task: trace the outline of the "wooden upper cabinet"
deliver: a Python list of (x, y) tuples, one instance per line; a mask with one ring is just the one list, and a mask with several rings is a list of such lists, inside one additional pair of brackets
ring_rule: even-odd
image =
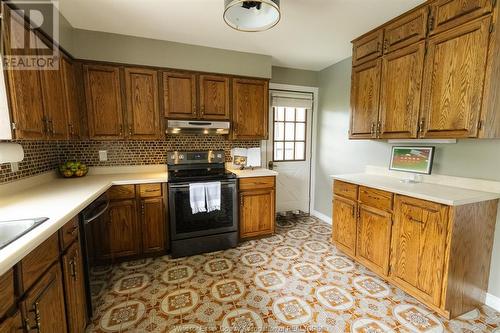
[(429, 40), (428, 53), (426, 60), (423, 87), (422, 123), (421, 136), (427, 138), (458, 138), (477, 137), (486, 70), (486, 64), (488, 52), (490, 17), (488, 16), (468, 23), (442, 33), (433, 37)]
[(378, 118), (381, 69), (382, 59), (378, 59), (353, 68), (352, 74), (351, 93), (351, 109), (350, 132), (350, 139), (376, 138)]
[(432, 35), (439, 33), (477, 18), (493, 11), (493, 0), (437, 0), (431, 4), (431, 16), (429, 22), (429, 33)]
[(268, 84), (267, 80), (259, 80), (241, 79), (237, 78), (233, 80), (232, 112), (233, 124), (232, 138), (237, 139), (267, 139), (268, 135), (268, 121), (269, 105), (268, 101), (269, 97)]
[(420, 108), (420, 104), (425, 53), (425, 41), (418, 43), (388, 54), (383, 57), (380, 99), (380, 127), (379, 138), (416, 138), (418, 133), (418, 119)]
[(133, 139), (155, 139), (160, 137), (161, 133), (160, 116), (158, 96), (158, 80), (157, 71), (153, 70), (136, 68), (125, 68), (125, 79), (127, 106), (127, 137)]
[(421, 200), (402, 196), (396, 196), (394, 224), (392, 231), (392, 243), (391, 276), (395, 281), (411, 291), (425, 301), (439, 307), (441, 298), (444, 273), (445, 250), (448, 224), (448, 207), (442, 205)]
[[(40, 72), (36, 70), (15, 70), (7, 69), (8, 94), (10, 99), (10, 105), (12, 117), (12, 121), (15, 125), (14, 133), (16, 139), (43, 139), (46, 134), (46, 126), (40, 77)], [(3, 42), (5, 46), (5, 53), (7, 56), (24, 55), (28, 55), (32, 53), (26, 42), (28, 40), (34, 40), (34, 33), (25, 26), (24, 19), (15, 12), (11, 10), (2, 2), (4, 20), (2, 20), (3, 38)]]
[(334, 205), (332, 218), (333, 222), (332, 239), (340, 249), (350, 256), (354, 257), (356, 253), (357, 218), (357, 202), (334, 195)]
[(94, 65), (85, 64), (83, 68), (84, 75), (87, 110), (89, 133), (90, 139), (115, 139), (124, 138), (124, 124), (121, 95), (120, 74), (119, 68), (114, 66)]
[(169, 72), (163, 72), (163, 97), (165, 117), (171, 119), (193, 119), (198, 117), (196, 106), (197, 105), (196, 96), (196, 75), (187, 73)]
[(62, 77), (64, 89), (64, 94), (66, 105), (66, 112), (68, 131), (68, 137), (71, 139), (80, 139), (82, 134), (81, 132), (80, 107), (78, 96), (78, 91), (79, 87), (76, 81), (76, 70), (71, 60), (65, 57), (61, 57), (61, 63)]
[(219, 120), (229, 120), (230, 114), (230, 80), (228, 77), (212, 75), (199, 75), (200, 116), (202, 119)]
[(361, 204), (359, 208), (359, 215), (356, 246), (356, 255), (358, 260), (377, 273), (383, 276), (387, 276), (389, 268), (390, 248), (391, 239), (392, 219), (391, 213), (376, 209), (366, 205)]
[(366, 62), (372, 60), (376, 59), (382, 55), (383, 48), (383, 41), (384, 33), (383, 29), (379, 29), (365, 36), (353, 41), (353, 66), (357, 66)]
[(428, 7), (424, 7), (403, 16), (394, 22), (387, 25), (384, 29), (384, 53), (388, 53), (407, 46), (419, 41), (425, 39), (427, 33), (428, 11)]

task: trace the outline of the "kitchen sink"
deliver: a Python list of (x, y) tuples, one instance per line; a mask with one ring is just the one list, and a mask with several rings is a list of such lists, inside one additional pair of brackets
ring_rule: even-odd
[(44, 217), (35, 218), (16, 220), (0, 221), (0, 250), (6, 246), (19, 238), (39, 225), (48, 220), (48, 218)]

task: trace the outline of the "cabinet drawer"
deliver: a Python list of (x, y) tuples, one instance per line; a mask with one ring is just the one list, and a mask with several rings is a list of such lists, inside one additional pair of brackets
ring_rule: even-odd
[(357, 200), (357, 196), (358, 186), (354, 184), (344, 182), (342, 181), (336, 180), (334, 181), (333, 190), (334, 194), (341, 196), (348, 199)]
[(154, 197), (158, 197), (162, 196), (162, 188), (161, 184), (142, 184), (140, 185), (139, 186), (139, 193), (141, 198)]
[(353, 42), (353, 65), (356, 66), (377, 58), (382, 55), (382, 47), (384, 31), (381, 29), (354, 41)]
[(22, 290), (25, 291), (30, 288), (47, 269), (58, 259), (59, 253), (58, 234), (56, 233), (27, 255), (20, 263), (20, 277), (22, 284)]
[(269, 177), (261, 177), (243, 178), (239, 180), (239, 189), (242, 190), (250, 190), (268, 188), (273, 188), (275, 185), (275, 178), (276, 177), (273, 176)]
[(359, 198), (362, 203), (368, 206), (379, 209), (388, 211), (392, 210), (393, 197), (392, 193), (376, 189), (361, 186), (360, 191)]
[(429, 25), (429, 34), (433, 35), (463, 24), (489, 13), (493, 11), (493, 2), (490, 0), (476, 0), (472, 1), (456, 0), (436, 0), (431, 5), (431, 15)]
[(428, 10), (426, 6), (405, 16), (390, 24), (385, 28), (384, 39), (384, 53), (388, 53), (412, 44), (426, 38), (428, 15)]
[(13, 270), (11, 269), (0, 277), (0, 300), (1, 298), (0, 307), (0, 318), (2, 318), (11, 307), (13, 307), (15, 301), (14, 290), (14, 283)]
[(67, 248), (78, 236), (79, 228), (78, 219), (79, 218), (75, 217), (64, 225), (59, 231), (60, 235), (60, 239), (61, 249), (63, 250)]
[(118, 186), (114, 186), (110, 188), (107, 192), (110, 200), (131, 199), (135, 198), (135, 186), (133, 185), (120, 185)]

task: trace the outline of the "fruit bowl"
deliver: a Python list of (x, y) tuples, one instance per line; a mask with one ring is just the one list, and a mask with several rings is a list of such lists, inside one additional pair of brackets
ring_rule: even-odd
[(60, 165), (58, 169), (61, 176), (65, 178), (73, 178), (84, 177), (88, 172), (88, 167), (83, 163), (76, 161), (69, 161)]

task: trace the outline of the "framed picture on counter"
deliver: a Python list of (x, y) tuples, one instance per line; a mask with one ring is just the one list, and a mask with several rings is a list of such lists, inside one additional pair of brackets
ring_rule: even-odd
[(389, 169), (391, 170), (422, 174), (431, 174), (432, 170), (435, 147), (431, 146), (423, 146), (419, 147), (411, 146), (393, 146), (392, 149), (391, 160)]

